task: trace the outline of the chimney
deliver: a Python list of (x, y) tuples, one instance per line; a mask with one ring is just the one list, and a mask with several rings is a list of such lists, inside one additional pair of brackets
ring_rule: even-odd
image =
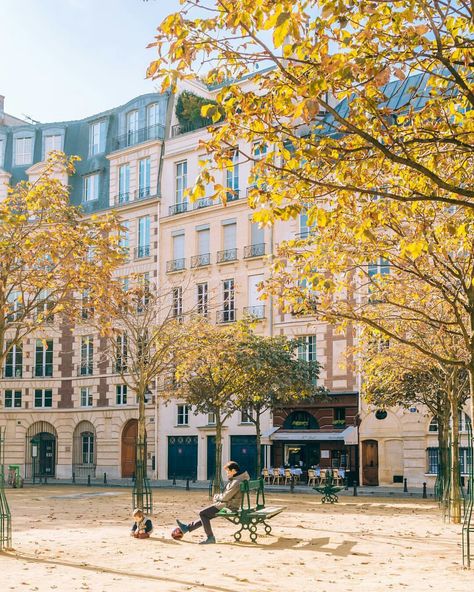
[(4, 123), (4, 101), (5, 97), (2, 95), (0, 95), (0, 125)]

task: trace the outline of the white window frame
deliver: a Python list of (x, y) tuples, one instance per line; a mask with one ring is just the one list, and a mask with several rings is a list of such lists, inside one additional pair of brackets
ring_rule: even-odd
[(208, 308), (209, 294), (208, 282), (197, 283), (196, 289), (197, 291), (197, 313), (203, 316), (207, 317), (209, 312)]
[(151, 159), (148, 157), (138, 160), (138, 199), (143, 198), (151, 195)]
[(190, 406), (186, 404), (178, 404), (176, 410), (176, 426), (189, 426), (189, 418)]
[(216, 416), (215, 412), (209, 412), (207, 415), (207, 421), (208, 425), (216, 425)]
[(89, 155), (92, 156), (105, 152), (105, 134), (106, 124), (105, 120), (101, 120), (90, 124), (89, 131)]
[[(17, 409), (22, 407), (22, 389), (4, 389), (4, 408), (9, 409)], [(11, 393), (10, 394), (7, 400), (7, 394), (7, 393)], [(11, 404), (7, 404), (8, 399)], [(19, 401), (19, 405), (15, 404)]]
[(123, 384), (117, 384), (116, 387), (116, 405), (126, 405), (127, 403), (127, 385)]
[[(93, 367), (94, 349), (94, 339), (92, 335), (82, 335), (80, 343), (80, 368), (81, 376), (89, 376), (93, 374), (94, 366)], [(85, 370), (84, 374), (82, 371), (83, 367)]]
[(15, 142), (14, 159), (15, 166), (28, 165), (32, 164), (33, 158), (33, 137), (29, 136), (15, 138)]
[(316, 361), (316, 355), (317, 339), (315, 334), (311, 335), (306, 335), (299, 338), (298, 351), (298, 358), (305, 361), (309, 362)]
[[(49, 153), (53, 151), (62, 151), (63, 148), (62, 145), (63, 136), (60, 134), (45, 134), (44, 139), (44, 161), (48, 158)], [(51, 146), (47, 147), (49, 142), (51, 142)]]
[(180, 318), (183, 314), (183, 293), (182, 286), (177, 286), (172, 289), (172, 314), (173, 318)]
[[(52, 389), (34, 389), (33, 396), (34, 397), (33, 404), (34, 408), (52, 408), (52, 400), (53, 396)], [(37, 392), (41, 392), (41, 405), (37, 405), (37, 399), (36, 394)], [(50, 405), (46, 405), (47, 400), (46, 397), (46, 392), (51, 393), (51, 397), (50, 398), (48, 394), (48, 400), (51, 404)]]
[(187, 188), (187, 160), (183, 160), (175, 163), (175, 204), (180, 204), (188, 202), (185, 195), (185, 191)]
[(92, 391), (91, 387), (85, 386), (84, 386), (80, 388), (80, 406), (83, 407), (92, 407), (93, 405), (93, 398)]
[(86, 202), (97, 201), (99, 198), (99, 185), (100, 173), (94, 173), (84, 177), (84, 197), (83, 201)]

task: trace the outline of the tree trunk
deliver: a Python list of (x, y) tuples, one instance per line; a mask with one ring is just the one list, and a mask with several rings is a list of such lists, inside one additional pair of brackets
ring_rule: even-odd
[(215, 473), (213, 483), (213, 494), (219, 494), (221, 489), (222, 471), (222, 423), (220, 413), (216, 413), (216, 435), (215, 458)]
[(145, 443), (146, 438), (145, 415), (145, 401), (144, 392), (137, 392), (139, 406), (138, 429), (137, 437), (136, 458), (135, 483), (136, 495), (136, 501), (137, 505), (140, 509), (144, 509), (144, 495), (146, 472)]
[(255, 416), (256, 438), (256, 478), (258, 479), (261, 475), (261, 469), (262, 471), (261, 462), (261, 428), (260, 421), (261, 413), (260, 409), (255, 409), (256, 417)]
[(443, 406), (445, 407), (440, 406), (439, 411), (437, 415), (438, 419), (438, 435), (439, 457), (439, 470), (438, 468), (440, 485), (440, 499), (443, 499), (445, 489), (449, 481), (450, 467), (449, 433), (449, 426), (450, 412), (449, 407)]
[(456, 524), (461, 524), (461, 499), (460, 476), (459, 449), (459, 427), (458, 404), (457, 392), (451, 392), (450, 395), (452, 422), (451, 445), (450, 453), (451, 455), (451, 467), (450, 490), (449, 498), (450, 508), (450, 513), (451, 521)]

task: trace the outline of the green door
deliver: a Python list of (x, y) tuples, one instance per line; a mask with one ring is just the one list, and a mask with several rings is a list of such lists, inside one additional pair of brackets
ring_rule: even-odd
[(53, 434), (46, 432), (41, 432), (34, 437), (31, 441), (31, 446), (35, 447), (36, 455), (33, 459), (33, 467), (34, 475), (40, 477), (38, 476), (55, 477), (56, 439)]
[(195, 480), (197, 476), (198, 440), (198, 436), (168, 436), (168, 479), (191, 479)]
[(231, 460), (237, 462), (242, 470), (246, 470), (250, 474), (251, 478), (256, 478), (256, 458), (257, 452), (256, 439), (256, 435), (244, 435), (242, 436), (231, 436)]

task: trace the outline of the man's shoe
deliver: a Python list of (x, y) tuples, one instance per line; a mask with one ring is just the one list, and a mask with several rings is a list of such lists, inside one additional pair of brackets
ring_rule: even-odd
[(216, 542), (216, 540), (214, 536), (210, 536), (206, 539), (198, 543), (202, 545), (207, 544), (215, 544)]
[(187, 534), (185, 533), (189, 532), (189, 526), (179, 520), (176, 520), (176, 522), (183, 534)]

